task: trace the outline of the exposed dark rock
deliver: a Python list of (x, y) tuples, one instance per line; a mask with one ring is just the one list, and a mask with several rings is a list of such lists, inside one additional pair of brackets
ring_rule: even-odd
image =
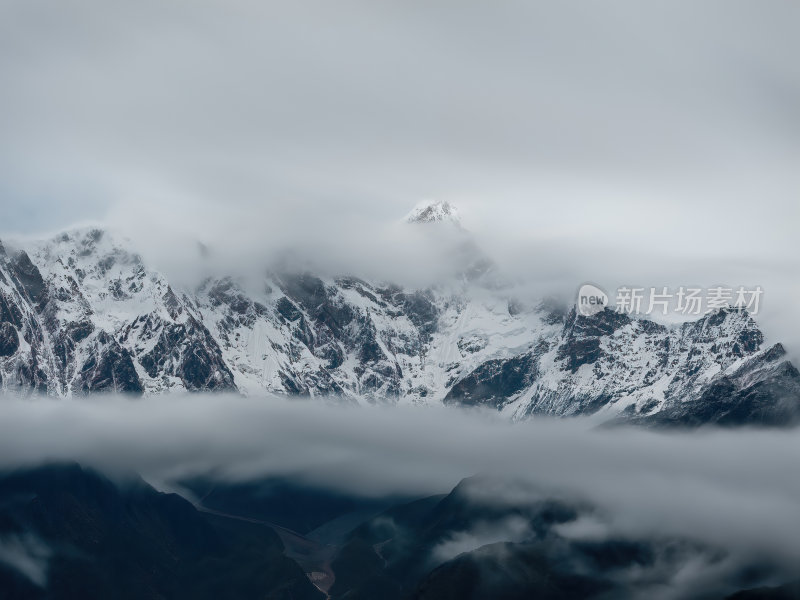
[(716, 379), (706, 386), (698, 400), (688, 403), (677, 402), (651, 415), (630, 419), (630, 422), (663, 427), (696, 427), (710, 424), (727, 427), (748, 425), (755, 426), (787, 426), (800, 423), (800, 372), (785, 360), (754, 374), (738, 373)]
[[(630, 317), (607, 308), (591, 316), (579, 315), (574, 307), (567, 317), (564, 329), (565, 333), (565, 342), (559, 349), (557, 356), (558, 360), (566, 360), (566, 368), (574, 374), (581, 365), (594, 363), (604, 356), (599, 337), (611, 335), (619, 329), (631, 323)], [(651, 324), (655, 326), (651, 331), (663, 330), (662, 326)]]
[(55, 360), (58, 361), (60, 369), (60, 380), (62, 385), (66, 384), (70, 376), (71, 367), (74, 357), (74, 352), (77, 345), (85, 339), (89, 337), (94, 330), (94, 325), (89, 320), (72, 322), (60, 327), (53, 339), (53, 352)]
[(65, 328), (66, 332), (73, 341), (77, 343), (87, 338), (94, 330), (94, 326), (92, 322), (88, 321), (79, 321), (77, 322), (69, 323)]
[[(355, 311), (338, 297), (335, 289), (329, 293), (321, 279), (308, 274), (293, 275), (283, 274), (281, 278), (281, 283), (284, 293), (302, 307), (313, 321), (312, 326), (320, 339), (312, 343), (312, 347), (316, 345), (324, 345), (334, 338), (339, 339), (347, 335), (345, 329), (352, 322), (356, 315)], [(330, 359), (330, 350), (323, 350), (321, 357)], [(319, 329), (327, 329), (330, 333), (326, 335)]]
[(107, 255), (100, 259), (97, 264), (100, 272), (104, 274), (111, 270), (116, 263), (117, 258), (113, 255)]
[(770, 362), (778, 360), (786, 355), (786, 351), (782, 344), (778, 343), (774, 345), (763, 355), (762, 360), (765, 362)]
[(568, 339), (566, 343), (559, 348), (558, 358), (566, 361), (566, 368), (574, 374), (581, 365), (594, 363), (603, 356), (603, 352), (600, 346), (600, 339), (596, 337), (580, 338), (573, 337)]
[[(578, 314), (574, 306), (567, 316), (564, 330), (567, 335), (575, 336), (596, 337), (612, 334), (619, 329), (631, 323), (631, 319), (623, 313), (607, 308), (593, 315), (589, 316)], [(653, 323), (655, 327), (664, 330), (663, 326), (660, 326)]]
[(535, 376), (535, 360), (533, 354), (530, 353), (508, 359), (498, 359), (485, 362), (452, 387), (444, 399), (445, 404), (459, 404), (467, 406), (487, 406), (495, 408), (501, 407), (507, 400), (527, 387)]
[(336, 280), (337, 285), (343, 289), (353, 289), (365, 298), (379, 305), (385, 305), (370, 289), (370, 285), (360, 279), (353, 277), (343, 277)]
[(418, 330), (423, 341), (429, 340), (431, 335), (437, 330), (438, 320), (438, 312), (430, 291), (417, 291), (409, 293), (405, 292), (398, 286), (391, 285), (377, 291), (384, 301), (398, 308), (398, 313), (406, 316)]
[(309, 396), (313, 394), (325, 396), (326, 395), (343, 395), (344, 391), (338, 383), (333, 379), (328, 371), (321, 369), (313, 373), (305, 373), (301, 376), (283, 371), (280, 372), (279, 375), (288, 394), (302, 396)]
[(16, 352), (19, 347), (19, 337), (16, 329), (10, 322), (0, 322), (0, 357), (10, 356), (16, 353)]
[(38, 310), (42, 310), (47, 302), (47, 288), (39, 270), (31, 261), (27, 253), (23, 251), (15, 253), (10, 262), (13, 271), (25, 292), (31, 300)]
[(185, 323), (164, 323), (156, 344), (151, 351), (138, 359), (150, 377), (157, 377), (162, 373), (179, 377), (188, 391), (231, 391), (236, 390), (233, 375), (224, 361), (218, 345), (206, 328), (194, 319), (190, 319)]
[(377, 340), (377, 333), (374, 326), (370, 321), (366, 321), (360, 329), (360, 333), (357, 339), (358, 351), (357, 357), (361, 363), (375, 363), (387, 358), (380, 346)]
[(109, 291), (115, 300), (122, 300), (129, 299), (131, 296), (125, 291), (123, 287), (123, 283), (121, 279), (114, 279), (109, 284)]
[(183, 308), (180, 301), (170, 286), (167, 290), (163, 298), (166, 307), (170, 315), (174, 319), (178, 319), (183, 312)]
[(401, 294), (400, 298), (402, 302), (402, 309), (409, 319), (419, 330), (426, 339), (437, 330), (438, 313), (430, 293), (422, 292), (418, 291), (410, 294)]
[(252, 302), (240, 293), (230, 278), (224, 278), (214, 284), (208, 293), (209, 297), (213, 304), (217, 306), (224, 305), (228, 306), (235, 313), (239, 315), (245, 315), (252, 305)]
[(41, 393), (47, 392), (49, 380), (47, 374), (41, 366), (38, 355), (33, 355), (28, 362), (19, 362), (17, 366), (16, 375), (16, 384), (22, 388)]
[(108, 392), (127, 393), (137, 395), (143, 393), (143, 386), (134, 366), (132, 357), (129, 351), (123, 347), (102, 331), (97, 338), (95, 347), (81, 368), (76, 386), (77, 390), (84, 393), (95, 392)]
[(487, 340), (485, 337), (474, 336), (467, 338), (461, 338), (458, 340), (457, 345), (462, 355), (472, 354), (483, 350), (487, 344)]
[(289, 322), (294, 322), (301, 318), (302, 314), (298, 308), (285, 296), (279, 299), (276, 304), (276, 309), (279, 315)]
[(749, 329), (741, 331), (737, 339), (737, 343), (740, 348), (739, 356), (755, 352), (760, 347), (764, 340), (762, 332), (757, 329)]
[(17, 305), (7, 296), (0, 290), (0, 322), (7, 322), (12, 324), (19, 329), (22, 325), (22, 313)]

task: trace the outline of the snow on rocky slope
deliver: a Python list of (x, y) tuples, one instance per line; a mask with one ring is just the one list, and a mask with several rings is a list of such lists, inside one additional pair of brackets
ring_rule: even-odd
[[(72, 230), (48, 240), (0, 249), (0, 384), (5, 389), (20, 389), (64, 396), (101, 391), (156, 394), (172, 390), (235, 391), (252, 395), (264, 391), (297, 395), (337, 395), (358, 402), (438, 403), (490, 407), (516, 419), (540, 414), (561, 416), (595, 414), (603, 418), (674, 424), (786, 423), (795, 420), (800, 399), (800, 374), (785, 358), (781, 345), (768, 345), (749, 313), (726, 308), (671, 329), (642, 318), (633, 318), (607, 309), (589, 317), (538, 302), (522, 309), (491, 276), (493, 267), (469, 240), (460, 245), (470, 265), (456, 279), (431, 289), (404, 289), (393, 284), (348, 277), (330, 278), (302, 272), (268, 271), (256, 289), (232, 278), (208, 279), (195, 289), (175, 289), (164, 276), (146, 265), (130, 243), (96, 227)], [(456, 213), (450, 206), (417, 207), (411, 223), (442, 223)]]
[(415, 206), (405, 219), (406, 223), (447, 223), (458, 228), (462, 227), (459, 211), (447, 201), (432, 202), (422, 201)]

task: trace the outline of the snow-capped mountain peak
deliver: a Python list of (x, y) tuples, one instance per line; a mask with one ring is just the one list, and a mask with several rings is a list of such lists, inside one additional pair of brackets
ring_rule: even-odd
[(448, 223), (462, 229), (461, 219), (458, 209), (447, 201), (422, 201), (415, 206), (412, 210), (405, 218), (406, 223)]

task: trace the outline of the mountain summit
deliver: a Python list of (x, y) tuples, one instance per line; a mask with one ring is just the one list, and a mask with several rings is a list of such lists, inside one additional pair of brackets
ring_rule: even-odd
[(459, 212), (456, 207), (445, 201), (424, 201), (417, 204), (406, 217), (405, 221), (409, 223), (449, 223), (459, 228), (462, 228)]

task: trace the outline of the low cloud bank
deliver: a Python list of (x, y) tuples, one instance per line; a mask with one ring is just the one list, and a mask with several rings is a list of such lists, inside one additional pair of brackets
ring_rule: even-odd
[[(231, 396), (181, 395), (134, 401), (112, 397), (65, 401), (3, 398), (0, 404), (0, 468), (9, 469), (54, 460), (73, 460), (105, 469), (134, 470), (153, 483), (163, 486), (193, 475), (210, 474), (228, 480), (246, 480), (269, 476), (284, 476), (357, 494), (417, 493), (422, 495), (449, 491), (461, 478), (478, 473), (534, 482), (537, 487), (586, 499), (605, 510), (614, 529), (622, 534), (665, 534), (687, 536), (725, 547), (743, 547), (789, 565), (800, 560), (800, 481), (794, 475), (800, 448), (800, 431), (737, 430), (663, 434), (640, 430), (595, 431), (585, 422), (576, 420), (506, 423), (490, 415), (435, 408), (349, 408), (308, 401), (289, 401), (274, 397), (244, 398)], [(498, 488), (492, 492), (500, 502), (506, 491)], [(514, 499), (519, 487), (509, 487), (508, 500)]]

